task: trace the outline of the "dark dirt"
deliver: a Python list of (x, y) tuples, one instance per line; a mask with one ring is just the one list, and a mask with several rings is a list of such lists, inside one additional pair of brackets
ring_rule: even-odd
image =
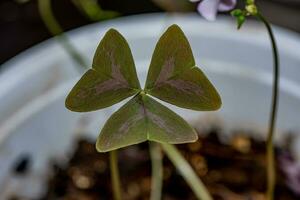
[[(264, 194), (266, 182), (265, 179), (265, 151), (264, 142), (252, 139), (244, 135), (237, 135), (230, 140), (229, 144), (222, 144), (217, 136), (221, 131), (212, 130), (207, 136), (201, 137), (196, 143), (180, 145), (177, 146), (196, 171), (205, 184), (215, 200), (265, 200)], [(66, 167), (61, 167), (56, 164), (53, 165), (54, 172), (54, 176), (49, 178), (48, 191), (43, 199), (91, 200), (112, 200), (112, 194), (108, 160), (108, 153), (97, 153), (93, 142), (83, 139), (78, 142), (76, 151)], [(140, 200), (149, 199), (151, 180), (151, 165), (148, 150), (148, 143), (143, 143), (119, 151), (119, 165), (122, 181), (123, 199), (126, 200), (136, 199)], [(164, 156), (164, 171), (163, 200), (191, 200), (196, 199), (191, 190), (166, 156)], [(276, 200), (292, 200), (300, 199), (295, 193), (286, 186), (287, 181), (279, 166), (277, 169)], [(276, 148), (277, 159), (285, 150)]]

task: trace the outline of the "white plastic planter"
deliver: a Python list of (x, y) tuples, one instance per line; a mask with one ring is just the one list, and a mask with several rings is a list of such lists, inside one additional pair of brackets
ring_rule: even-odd
[[(71, 88), (80, 76), (74, 63), (55, 40), (51, 39), (23, 53), (5, 64), (0, 76), (0, 199), (5, 199), (17, 191), (19, 195), (26, 197), (34, 197), (40, 195), (44, 190), (45, 176), (48, 172), (49, 160), (55, 158), (65, 158), (76, 136), (82, 132), (88, 133), (90, 137), (95, 138), (109, 115), (120, 106), (120, 104), (100, 111), (82, 114), (69, 112), (64, 106), (65, 97)], [(159, 14), (127, 17), (83, 27), (69, 33), (72, 42), (90, 63), (94, 52), (100, 40), (108, 29), (112, 27), (118, 29), (128, 40), (134, 56), (140, 80), (144, 82), (154, 47), (163, 30), (169, 25), (175, 23), (180, 25), (186, 34), (191, 44), (197, 63), (208, 76), (220, 93), (223, 101), (223, 108), (216, 112), (197, 112), (181, 109), (171, 106), (176, 112), (197, 126), (207, 115), (219, 117), (226, 128), (248, 128), (266, 131), (270, 107), (272, 76), (272, 57), (269, 40), (263, 26), (259, 23), (246, 23), (242, 30), (237, 31), (234, 20), (230, 18), (220, 18), (214, 23), (206, 22), (196, 15), (178, 15), (172, 17)], [(300, 37), (296, 34), (276, 27), (275, 33), (280, 51), (281, 61), (281, 86), (277, 137), (290, 130), (300, 133)], [(31, 156), (32, 163), (29, 172), (26, 176), (16, 176), (11, 173), (11, 166), (24, 154)], [(295, 145), (295, 150), (300, 150), (300, 145)]]

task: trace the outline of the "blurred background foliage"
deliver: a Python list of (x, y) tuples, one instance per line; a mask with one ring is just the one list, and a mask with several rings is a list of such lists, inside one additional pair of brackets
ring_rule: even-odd
[[(181, 12), (186, 11), (196, 11), (196, 4), (190, 3), (189, 0), (0, 0), (0, 65), (20, 52), (56, 34), (88, 24), (117, 17), (145, 13), (168, 11), (177, 11)], [(300, 0), (256, 0), (265, 16), (274, 24), (281, 26), (300, 32)], [(54, 25), (52, 28), (48, 26), (45, 17)], [(59, 22), (56, 25), (50, 15)], [(41, 8), (44, 14), (40, 15)], [(240, 5), (243, 0), (238, 0)], [(47, 7), (52, 8), (50, 11)]]

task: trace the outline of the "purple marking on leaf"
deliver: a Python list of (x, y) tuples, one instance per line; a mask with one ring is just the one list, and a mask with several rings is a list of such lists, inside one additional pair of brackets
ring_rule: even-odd
[(126, 134), (130, 132), (128, 131), (137, 124), (140, 120), (144, 119), (143, 109), (141, 108), (139, 108), (138, 112), (134, 115), (129, 118), (124, 122), (122, 124), (118, 129), (117, 131), (112, 134), (108, 137), (106, 137), (102, 138), (102, 143), (105, 148), (109, 148), (110, 146), (110, 142), (113, 141), (117, 142), (117, 143), (122, 141), (123, 138), (126, 138)]
[(135, 115), (125, 121), (122, 125), (118, 130), (119, 135), (120, 134), (127, 133), (131, 127), (132, 127), (139, 121), (145, 117), (145, 115), (143, 113), (143, 108), (141, 108), (143, 107), (139, 108), (139, 112)]
[(124, 77), (120, 70), (120, 66), (115, 63), (114, 55), (112, 51), (109, 54), (109, 52), (107, 53), (111, 60), (111, 75), (112, 79), (107, 80), (98, 85), (95, 86), (96, 91), (96, 95), (98, 95), (102, 93), (107, 91), (121, 89), (125, 88), (129, 88), (129, 85), (127, 81)]
[(109, 79), (109, 80), (102, 82), (102, 83), (95, 86), (95, 94), (98, 95), (107, 91), (116, 90), (125, 88), (129, 88), (125, 85), (124, 85), (117, 81), (113, 79)]
[(89, 94), (91, 90), (88, 90), (84, 89), (86, 90), (81, 89), (76, 95), (76, 97), (80, 98), (81, 99), (85, 99)]
[(166, 60), (157, 79), (155, 83), (155, 86), (159, 88), (160, 87), (165, 86), (166, 84), (179, 90), (180, 91), (181, 91), (188, 94), (195, 94), (199, 96), (203, 96), (205, 94), (204, 93), (201, 87), (196, 84), (189, 81), (182, 80), (178, 79), (169, 79), (172, 77), (174, 68), (175, 66), (175, 61), (173, 57), (171, 57), (167, 60)]
[(203, 96), (204, 94), (203, 90), (196, 84), (189, 81), (187, 81), (179, 79), (171, 79), (166, 81), (165, 84), (167, 84), (175, 88), (184, 93), (190, 94), (191, 95), (195, 94), (199, 96)]
[(110, 57), (111, 63), (111, 77), (121, 84), (123, 84), (127, 86), (128, 88), (129, 86), (129, 85), (127, 81), (124, 77), (122, 73), (121, 72), (120, 67), (115, 61), (115, 59), (113, 51), (109, 51), (111, 52), (107, 52), (108, 56)]
[(172, 75), (175, 65), (175, 59), (172, 57), (169, 58), (169, 59), (165, 61), (164, 65), (163, 65), (159, 75), (155, 83), (155, 86), (159, 87), (162, 84), (169, 79)]
[(111, 70), (110, 79), (107, 80), (97, 84), (94, 86), (89, 88), (85, 88), (79, 91), (77, 95), (79, 98), (83, 99), (87, 97), (93, 93), (95, 93), (95, 95), (98, 95), (108, 91), (113, 91), (121, 89), (130, 88), (130, 87), (127, 81), (121, 72), (120, 67), (118, 64), (116, 64), (113, 51), (107, 51), (107, 55), (110, 59), (111, 63)]
[(81, 89), (76, 96), (79, 98), (84, 99), (89, 96), (92, 95), (99, 95), (105, 92), (110, 91), (114, 91), (116, 90), (128, 88), (127, 86), (119, 82), (114, 80), (115, 79), (110, 79), (95, 85), (93, 87)]
[(173, 127), (168, 125), (164, 119), (163, 119), (159, 116), (151, 112), (147, 112), (147, 115), (150, 120), (159, 127), (164, 130), (168, 133), (170, 133), (170, 134), (175, 132), (176, 130), (175, 131)]
[[(184, 140), (186, 136), (188, 140), (188, 134), (185, 134), (185, 132), (180, 131), (176, 125), (174, 124), (168, 124), (168, 122), (164, 119), (160, 117), (160, 116), (153, 113), (149, 111), (148, 113), (147, 111), (147, 117), (155, 124), (160, 128), (164, 130), (167, 133), (173, 136), (171, 136), (173, 140)], [(176, 135), (173, 134), (177, 133), (176, 134)]]

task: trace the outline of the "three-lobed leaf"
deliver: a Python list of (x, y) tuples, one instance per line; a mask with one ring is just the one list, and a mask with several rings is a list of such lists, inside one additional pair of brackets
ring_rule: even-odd
[(96, 146), (98, 151), (103, 152), (112, 150), (149, 140), (159, 142), (174, 144), (192, 142), (197, 140), (197, 134), (188, 123), (175, 113), (152, 98), (147, 95), (152, 95), (162, 100), (180, 107), (197, 110), (217, 110), (221, 105), (221, 100), (216, 90), (201, 70), (197, 68), (195, 62), (189, 42), (180, 28), (176, 25), (172, 25), (167, 30), (160, 38), (153, 53), (144, 91), (141, 90), (136, 71), (132, 55), (129, 47), (126, 41), (120, 33), (113, 29), (109, 30), (101, 41), (96, 51), (93, 61), (92, 68), (87, 71), (74, 87), (71, 91), (66, 100), (66, 107), (73, 111), (84, 112), (96, 110), (107, 107), (119, 102), (128, 97), (135, 95), (135, 97), (130, 100), (110, 117), (104, 126), (98, 138)]
[(96, 110), (107, 107), (119, 102), (128, 97), (132, 96), (140, 91), (140, 85), (138, 79), (133, 58), (128, 44), (121, 34), (114, 29), (110, 29), (105, 35), (98, 47), (94, 56), (92, 68), (87, 71), (78, 82), (71, 91), (66, 100), (66, 107), (72, 111), (83, 112)]

